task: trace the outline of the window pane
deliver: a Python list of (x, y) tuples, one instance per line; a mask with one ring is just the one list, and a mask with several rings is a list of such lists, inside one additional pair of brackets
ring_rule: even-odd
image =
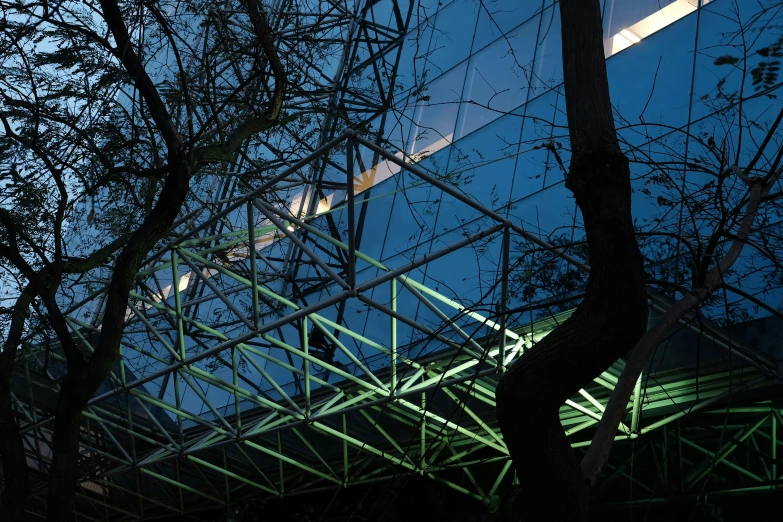
[(516, 161), (516, 172), (512, 195), (512, 201), (527, 196), (541, 190), (548, 170), (554, 162), (550, 155), (549, 149), (543, 145), (552, 139), (553, 123), (558, 102), (558, 94), (556, 90), (550, 92), (530, 102), (524, 109), (524, 120), (519, 149), (520, 153)]
[(734, 103), (737, 96), (748, 97), (777, 82), (777, 77), (770, 83), (763, 80), (765, 75), (759, 75), (757, 84), (752, 72), (766, 69), (762, 65), (779, 59), (768, 53), (769, 48), (780, 36), (780, 30), (771, 28), (780, 24), (775, 20), (781, 15), (781, 6), (765, 4), (735, 2), (727, 0), (710, 2), (700, 13), (694, 84), (693, 119), (721, 110)]
[(660, 127), (641, 128), (640, 124), (645, 123), (653, 125), (664, 123), (668, 126), (680, 126), (687, 123), (693, 64), (693, 52), (695, 48), (696, 17), (690, 17), (679, 22), (678, 27), (667, 30), (635, 46), (634, 51), (613, 57), (606, 63), (612, 100), (622, 120), (617, 123), (618, 130), (628, 142), (635, 145), (648, 141), (650, 137), (661, 135)]
[(698, 9), (698, 0), (607, 0), (604, 11), (604, 35), (605, 53), (607, 57), (611, 56), (629, 47)]
[(418, 97), (418, 101), (413, 117), (413, 129), (410, 143), (407, 149), (409, 155), (422, 156), (432, 154), (445, 147), (453, 141), (455, 123), (459, 106), (459, 100), (463, 85), (466, 67), (464, 63), (425, 87)]
[(543, 12), (536, 54), (531, 96), (537, 95), (547, 91), (561, 84), (563, 80), (562, 61), (562, 49), (560, 15), (558, 6), (554, 6), (547, 9)]
[(463, 97), (465, 101), (457, 128), (457, 136), (461, 137), (522, 105), (526, 100), (528, 87), (530, 83), (531, 69), (539, 20), (538, 16), (505, 37), (499, 40), (474, 56), (471, 60), (468, 70)]
[(397, 74), (397, 81), (400, 85), (398, 89), (397, 95), (406, 93), (415, 86), (426, 81), (427, 74), (426, 70), (428, 66), (426, 59), (433, 28), (434, 18), (422, 18), (420, 23), (407, 34), (400, 50), (399, 63)]
[(478, 50), (529, 19), (537, 12), (541, 10), (543, 2), (539, 0), (484, 0), (479, 7), (479, 16), (474, 45), (474, 49)]
[(478, 3), (473, 0), (456, 0), (452, 3), (438, 12), (428, 55), (428, 61), (431, 65), (432, 77), (441, 74), (468, 57), (470, 53), (472, 40), (477, 16)]

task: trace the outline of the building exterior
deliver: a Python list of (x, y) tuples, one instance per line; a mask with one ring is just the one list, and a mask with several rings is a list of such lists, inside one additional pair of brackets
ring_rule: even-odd
[[(85, 430), (85, 455), (103, 457), (101, 472), (84, 477), (83, 508), (112, 512), (111, 518), (233, 507), (268, 498), (362, 485), (409, 475), (427, 476), (496, 510), (515, 474), (494, 419), (494, 386), (503, 370), (570, 313), (584, 281), (579, 211), (564, 184), (569, 154), (557, 5), (549, 0), (470, 0), (402, 2), (383, 0), (346, 11), (346, 51), (335, 66), (335, 84), (351, 85), (350, 94), (334, 97), (334, 107), (350, 112), (354, 132), (342, 133), (347, 123), (337, 117), (325, 120), (313, 153), (277, 175), (280, 184), (302, 174), (309, 183), (272, 202), (264, 185), (249, 193), (223, 192), (224, 211), (192, 225), (152, 257), (131, 299), (122, 361), (84, 416), (102, 428)], [(748, 161), (779, 108), (777, 76), (752, 77), (766, 51), (778, 41), (782, 5), (723, 0), (603, 0), (605, 52), (618, 130), (634, 173), (634, 214), (641, 232), (665, 229), (688, 237), (709, 230), (710, 218), (691, 219), (688, 204), (673, 204), (668, 195), (674, 188), (696, 196), (708, 181), (702, 168), (716, 140), (730, 143), (739, 166)], [(695, 326), (691, 317), (671, 343), (679, 349), (655, 355), (657, 367), (638, 385), (619, 455), (633, 454), (633, 441), (646, 439), (668, 458), (675, 439), (679, 445), (678, 496), (695, 496), (712, 469), (709, 458), (754, 450), (705, 437), (699, 444), (679, 431), (684, 408), (709, 416), (731, 396), (747, 402), (736, 408), (737, 439), (771, 447), (768, 461), (744, 465), (726, 461), (723, 494), (752, 488), (733, 475), (754, 479), (764, 490), (776, 487), (777, 422), (782, 421), (775, 401), (776, 355), (758, 332), (780, 332), (767, 313), (737, 306), (746, 321), (721, 320), (720, 310), (706, 309), (713, 323)], [(620, 361), (561, 409), (561, 419), (576, 448), (585, 447), (624, 363)], [(743, 259), (733, 281), (773, 308), (781, 306), (780, 292), (766, 276), (776, 274), (774, 266), (751, 270), (753, 258)], [(685, 277), (676, 240), (647, 244), (651, 278), (678, 283)], [(32, 412), (25, 433), (45, 430), (47, 411), (26, 399)], [(96, 327), (77, 310), (70, 319), (86, 345)], [(608, 490), (608, 502), (635, 502), (641, 497)], [(657, 313), (671, 303), (665, 294), (650, 296)], [(724, 419), (703, 422), (708, 434)], [(571, 257), (551, 255), (553, 244)]]

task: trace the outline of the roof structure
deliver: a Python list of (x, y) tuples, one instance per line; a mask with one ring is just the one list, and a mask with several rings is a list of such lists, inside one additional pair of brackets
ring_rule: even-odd
[[(83, 414), (80, 514), (85, 519), (135, 520), (227, 507), (253, 501), (381, 481), (407, 474), (424, 475), (496, 509), (499, 489), (512, 483), (511, 461), (494, 419), (494, 388), (503, 370), (568, 315), (564, 314), (513, 327), (505, 323), (510, 311), (490, 307), (507, 301), (510, 245), (521, 240), (555, 248), (408, 163), (348, 130), (269, 183), (288, 178), (339, 146), (350, 163), (362, 157), (367, 147), (415, 177), (486, 215), (486, 228), (400, 266), (387, 266), (355, 248), (355, 238), (331, 234), (323, 216), (298, 218), (251, 193), (234, 199), (213, 221), (233, 215), (240, 224), (224, 232), (207, 234), (211, 220), (180, 236), (152, 256), (129, 303), (129, 321), (122, 348), (123, 357)], [(777, 365), (717, 328), (694, 327), (684, 319), (679, 346), (705, 338), (703, 361), (699, 367), (680, 361), (677, 368), (647, 373), (639, 382), (618, 439), (634, 441), (696, 412), (753, 415), (752, 429), (740, 430), (738, 441), (764, 431), (773, 442), (771, 454), (776, 455), (779, 407), (767, 400), (738, 408), (725, 404), (767, 398), (778, 391)], [(418, 269), (480, 244), (499, 246), (498, 289), (483, 305), (467, 309), (453, 297), (418, 281)], [(53, 381), (60, 368), (39, 358), (29, 361), (14, 383), (32, 466), (43, 476), (48, 465)], [(561, 407), (561, 419), (576, 449), (585, 447), (622, 369), (622, 360)], [(285, 278), (264, 279), (261, 267), (271, 273), (294, 247), (303, 255), (299, 265), (317, 285), (317, 291), (282, 292)], [(767, 475), (728, 462), (729, 446), (716, 453), (682, 436), (677, 441), (727, 465), (727, 470), (775, 483), (776, 461), (766, 464)], [(344, 204), (330, 209), (353, 230), (359, 204), (349, 190)], [(73, 314), (68, 319), (86, 351), (98, 328)], [(434, 320), (426, 325), (410, 316), (412, 302), (428, 307)], [(371, 335), (352, 328), (352, 315), (373, 316)], [(688, 483), (698, 484), (708, 466), (695, 464)], [(161, 281), (184, 281), (179, 292), (166, 291)], [(666, 299), (651, 294), (652, 306), (665, 310)], [(351, 180), (356, 166), (348, 163), (344, 170)], [(402, 329), (411, 334), (407, 343), (399, 342)]]
[[(502, 372), (568, 315), (536, 316), (551, 303), (518, 304), (510, 283), (519, 270), (511, 260), (515, 252), (541, 250), (555, 254), (555, 260), (586, 273), (585, 263), (416, 164), (424, 157), (389, 152), (378, 137), (387, 118), (414, 3), (386, 0), (349, 10), (341, 2), (328, 2), (343, 54), (329, 78), (335, 94), (330, 106), (350, 114), (360, 131), (342, 129), (336, 118), (327, 120), (315, 143), (301, 145), (311, 152), (248, 193), (226, 192), (213, 215), (182, 218), (175, 238), (149, 256), (130, 298), (121, 359), (83, 414), (78, 511), (79, 520), (147, 520), (233, 508), (264, 499), (282, 498), (418, 475), (436, 481), (495, 510), (501, 493), (514, 485), (514, 470), (495, 420), (495, 387)], [(709, 495), (771, 491), (782, 484), (777, 454), (781, 416), (779, 369), (765, 346), (747, 346), (753, 326), (732, 332), (686, 317), (638, 383), (619, 433), (617, 456), (596, 492), (596, 504), (608, 509), (649, 500), (697, 498), (707, 476), (720, 483)], [(447, 200), (468, 216), (469, 226), (437, 236), (423, 253), (415, 249), (389, 260), (360, 246), (378, 196), (373, 187), (394, 174), (404, 181), (392, 188), (400, 198), (420, 194), (423, 187), (432, 201)], [(20, 364), (13, 390), (34, 481), (30, 513), (44, 516), (46, 470), (50, 462), (55, 381), (64, 369), (55, 348), (50, 359), (34, 353)], [(620, 360), (561, 407), (560, 417), (576, 451), (586, 447), (624, 364)], [(67, 319), (83, 350), (89, 351), (101, 324), (94, 307), (104, 289), (98, 289), (70, 308)], [(307, 189), (293, 202), (282, 206), (267, 196), (276, 185), (304, 182)], [(437, 274), (444, 266), (475, 282), (475, 295), (464, 296)], [(642, 476), (630, 472), (623, 460), (643, 453), (657, 470)], [(665, 310), (669, 303), (663, 296), (650, 293), (653, 310)], [(409, 239), (419, 233), (415, 223), (394, 233)], [(699, 346), (699, 359), (682, 355), (684, 346)], [(639, 485), (631, 494), (611, 488), (618, 483)], [(342, 84), (370, 82), (365, 88), (339, 89)], [(482, 257), (481, 274), (470, 262)]]

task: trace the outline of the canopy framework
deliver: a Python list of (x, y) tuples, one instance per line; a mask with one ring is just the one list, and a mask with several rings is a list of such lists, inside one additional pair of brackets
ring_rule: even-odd
[[(554, 249), (538, 237), (440, 179), (352, 132), (340, 134), (340, 121), (332, 117), (325, 122), (318, 147), (302, 143), (312, 153), (248, 195), (226, 197), (212, 216), (180, 231), (179, 237), (151, 255), (130, 298), (122, 358), (83, 415), (80, 517), (86, 520), (138, 520), (238, 505), (261, 498), (276, 498), (361, 485), (413, 474), (433, 479), (494, 509), (498, 493), (513, 481), (513, 470), (494, 418), (494, 389), (501, 372), (564, 317), (522, 324), (510, 280), (516, 269), (513, 257), (520, 248)], [(752, 358), (732, 340), (704, 331), (748, 363), (689, 376), (686, 371), (662, 382), (640, 381), (618, 436), (626, 445), (645, 444), (668, 457), (661, 466), (693, 468), (677, 490), (678, 473), (666, 474), (667, 495), (696, 495), (706, 474), (721, 475), (725, 493), (774, 489), (781, 478), (776, 464), (780, 406), (767, 401), (774, 366)], [(330, 102), (359, 126), (375, 117), (383, 121), (393, 103), (397, 56), (411, 20), (411, 4), (394, 1), (386, 24), (370, 5), (352, 10), (334, 1), (329, 22), (345, 28), (344, 52), (337, 72), (321, 79), (334, 94)], [(447, 233), (423, 254), (415, 249), (404, 263), (364, 252), (361, 231), (366, 209), (381, 197), (365, 182), (383, 169), (453, 199), (476, 216), (472, 226)], [(58, 370), (33, 359), (19, 371), (14, 393), (35, 482), (33, 514), (44, 514), (45, 474), (49, 461), (53, 403), (50, 377)], [(586, 446), (622, 367), (620, 362), (563, 406), (560, 416), (577, 451)], [(463, 252), (486, 256), (482, 294), (472, 298), (456, 295), (431, 274)], [(686, 413), (697, 413), (706, 419), (701, 428), (706, 434), (727, 424), (737, 426), (732, 439), (698, 439), (678, 429)], [(76, 305), (67, 319), (84, 350), (89, 350), (101, 324)], [(304, 180), (309, 184), (300, 198), (283, 206), (268, 196), (279, 185)], [(614, 460), (605, 482), (638, 481), (655, 490), (654, 482), (631, 474)], [(768, 447), (745, 465), (731, 459), (749, 445)], [(745, 394), (759, 404), (727, 409), (721, 405)], [(372, 84), (366, 89), (340, 89), (359, 78)], [(581, 261), (561, 252), (561, 261), (587, 271)], [(412, 188), (397, 184), (393, 192), (406, 197)], [(607, 494), (605, 502), (637, 502), (639, 498), (619, 500)]]
[[(358, 160), (370, 149), (408, 173), (485, 214), (486, 227), (400, 266), (390, 267), (357, 249), (354, 235), (332, 235), (322, 215), (298, 217), (264, 200), (263, 187), (230, 203), (222, 213), (238, 224), (221, 234), (186, 233), (154, 255), (131, 296), (122, 358), (83, 414), (83, 478), (79, 509), (85, 519), (131, 520), (238, 504), (257, 498), (286, 496), (386, 480), (410, 473), (430, 477), (495, 509), (498, 491), (513, 475), (507, 449), (494, 422), (494, 388), (501, 372), (564, 317), (540, 321), (528, 326), (511, 324), (508, 291), (512, 246), (522, 241), (544, 242), (438, 180), (348, 130), (278, 177), (281, 181), (338, 149), (343, 152), (348, 187)], [(728, 398), (741, 396), (744, 390), (769, 390), (771, 368), (758, 363), (653, 385), (640, 382), (629, 406), (630, 422), (622, 425), (617, 437), (627, 441), (670, 426), (689, 413), (710, 412)], [(500, 265), (492, 292), (472, 307), (420, 281), (420, 268), (477, 245), (494, 245)], [(50, 457), (51, 404), (42, 396), (48, 384), (33, 360), (17, 383), (17, 404), (33, 469), (44, 474)], [(585, 447), (621, 370), (620, 362), (562, 407), (561, 417), (575, 448)], [(738, 438), (767, 435), (773, 454), (764, 474), (732, 464), (723, 445), (714, 452), (685, 437), (680, 442), (705, 456), (699, 470), (713, 469), (706, 461), (718, 459), (726, 471), (775, 486), (778, 408), (766, 402), (750, 408), (765, 410)], [(315, 290), (285, 293), (286, 282), (274, 258), (289, 247), (303, 252), (303, 280), (318, 280)], [(99, 329), (74, 310), (67, 320), (87, 351)], [(358, 205), (350, 188), (343, 203), (328, 210), (355, 231)], [(371, 330), (357, 328), (340, 308), (383, 317)], [(425, 324), (410, 313), (410, 299), (429, 310), (434, 320)], [(704, 478), (704, 473), (685, 480), (693, 488)], [(409, 342), (400, 341), (399, 330), (410, 331)]]

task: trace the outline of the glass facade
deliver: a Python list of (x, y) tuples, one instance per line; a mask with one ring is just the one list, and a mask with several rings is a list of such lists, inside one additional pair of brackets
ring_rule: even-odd
[[(577, 242), (568, 252), (579, 257), (580, 217), (575, 202), (564, 184), (569, 158), (558, 6), (551, 1), (455, 0), (448, 2), (419, 2), (401, 45), (392, 108), (368, 124), (388, 150), (544, 240), (559, 244)], [(737, 158), (747, 158), (753, 151), (774, 108), (777, 85), (753, 85), (749, 74), (757, 51), (779, 38), (774, 30), (760, 31), (778, 15), (778, 11), (721, 0), (697, 4), (695, 0), (603, 1), (605, 45), (610, 88), (621, 144), (632, 161), (634, 217), (641, 232), (678, 230), (685, 236), (708, 232), (714, 224), (707, 215), (688, 220), (688, 203), (671, 202), (672, 189), (695, 195), (708, 182), (695, 166), (711, 153), (705, 140), (693, 138), (722, 131), (724, 140), (738, 142)], [(355, 231), (358, 250), (392, 269), (448, 246), (491, 225), (487, 217), (394, 164), (366, 151), (356, 166), (355, 189), (362, 225)], [(411, 277), (460, 305), (490, 315), (499, 297), (501, 239), (495, 239), (453, 252), (412, 272)], [(509, 308), (535, 307), (536, 302), (577, 292), (584, 279), (560, 259), (547, 257), (532, 244), (520, 241), (514, 248)], [(389, 344), (386, 314), (351, 299), (344, 305), (325, 308), (321, 315), (383, 345)], [(329, 192), (319, 201), (290, 190), (287, 205), (292, 216), (328, 214), (342, 234), (348, 225), (344, 191)], [(682, 283), (681, 251), (673, 239), (644, 242), (651, 278)], [(267, 357), (248, 357), (243, 373), (247, 382), (263, 382), (268, 361), (271, 375), (290, 394), (302, 393), (301, 386), (278, 363), (288, 356), (283, 346), (263, 349)], [(442, 328), (442, 319), (408, 288), (398, 287), (395, 310), (428, 328)], [(412, 357), (443, 348), (411, 325), (399, 323), (396, 342)], [(776, 288), (767, 284), (775, 269), (766, 267), (735, 278), (737, 283), (753, 289), (773, 307), (781, 306)], [(338, 293), (340, 289), (306, 281), (318, 279), (318, 268), (304, 263), (295, 270), (309, 301), (314, 302)], [(272, 231), (261, 236), (256, 245), (274, 270), (282, 266), (290, 251)], [(196, 318), (207, 323), (233, 315), (224, 303), (215, 299), (199, 306)], [(197, 278), (184, 265), (177, 277), (184, 298), (199, 299), (187, 291), (218, 273), (207, 269)], [(152, 292), (160, 301), (172, 300), (173, 273), (158, 271)], [(274, 338), (287, 345), (299, 345), (299, 332), (290, 325), (279, 328)], [(181, 403), (210, 416), (196, 390), (185, 389)], [(388, 286), (378, 286), (367, 294), (374, 301), (388, 306), (392, 299)], [(380, 274), (377, 267), (360, 261), (356, 281), (366, 281)], [(202, 392), (216, 404), (226, 404), (226, 391), (209, 385)], [(174, 391), (166, 379), (147, 385), (172, 402)], [(338, 350), (334, 359), (358, 376), (363, 372), (350, 357)], [(387, 365), (386, 359), (365, 359), (360, 343), (346, 350), (368, 364)], [(732, 64), (719, 66), (719, 57), (745, 55), (745, 70)], [(517, 329), (542, 317), (533, 311), (514, 316)], [(247, 263), (248, 250), (241, 245), (227, 253), (234, 262)], [(477, 338), (491, 334), (491, 329), (466, 323), (462, 327)], [(310, 238), (319, 251), (340, 258), (332, 244)], [(270, 290), (285, 295), (291, 288), (282, 280), (265, 283)], [(215, 376), (231, 381), (230, 365), (216, 365)], [(397, 16), (380, 3), (373, 7), (378, 18)], [(339, 181), (344, 174), (327, 167), (324, 180)], [(158, 343), (156, 355), (162, 368), (168, 351)], [(240, 213), (226, 217), (240, 227), (246, 217)], [(198, 340), (187, 338), (186, 351), (199, 350)], [(312, 223), (326, 232), (331, 225), (317, 217)], [(264, 392), (279, 400), (280, 392), (269, 387)], [(148, 310), (157, 305), (149, 300), (138, 305)], [(741, 44), (742, 33), (757, 35)], [(271, 303), (261, 312), (276, 314)], [(133, 351), (126, 357), (133, 368)], [(355, 83), (374, 84), (356, 77)], [(261, 231), (270, 221), (260, 220)]]
[[(548, 241), (581, 237), (577, 207), (564, 184), (569, 155), (562, 73), (558, 6), (549, 1), (533, 2), (454, 0), (419, 12), (418, 22), (404, 44), (394, 121), (382, 130), (388, 146), (408, 161), (460, 189), (471, 198), (503, 214)], [(728, 120), (748, 117), (753, 104), (764, 105), (768, 118), (776, 102), (770, 85), (762, 98), (749, 78), (749, 70), (757, 61), (753, 53), (779, 38), (775, 30), (762, 30), (777, 14), (777, 8), (726, 0), (702, 1), (690, 0), (603, 1), (605, 45), (610, 86), (621, 144), (631, 158), (634, 177), (634, 215), (641, 231), (667, 226), (688, 234), (682, 208), (662, 205), (663, 194), (675, 183), (692, 190), (702, 174), (686, 166), (705, 152), (692, 137), (708, 127), (723, 127), (722, 139), (736, 143), (740, 134), (748, 136), (756, 131)], [(380, 255), (384, 262), (421, 256), (478, 225), (479, 214), (428, 187), (417, 187), (411, 176), (382, 161), (362, 175), (377, 180), (372, 187), (361, 186), (369, 200), (360, 249)], [(424, 278), (467, 306), (475, 306), (475, 278), (493, 278), (498, 266), (490, 245), (481, 255), (474, 255), (469, 270), (466, 259), (428, 267)], [(741, 53), (746, 57), (745, 69), (719, 65), (718, 57)], [(650, 261), (675, 255), (677, 246), (668, 244), (648, 253)], [(678, 165), (665, 171), (668, 185), (655, 177), (650, 161)], [(739, 140), (738, 156), (750, 154), (757, 143), (752, 139)], [(741, 34), (756, 35), (742, 50)], [(756, 123), (760, 135), (766, 123), (762, 113)], [(520, 258), (525, 257), (525, 246), (520, 245)]]
[[(389, 151), (548, 242), (563, 244), (581, 240), (580, 217), (573, 198), (564, 184), (569, 158), (558, 5), (550, 1), (531, 2), (457, 0), (439, 3), (420, 2), (411, 19), (411, 29), (401, 43), (393, 108), (369, 124)], [(670, 202), (672, 188), (695, 194), (705, 182), (699, 170), (688, 167), (706, 153), (701, 142), (692, 138), (707, 128), (724, 126), (724, 138), (730, 141), (755, 130), (729, 122), (730, 118), (748, 118), (756, 103), (768, 110), (758, 117), (758, 128), (763, 130), (776, 85), (761, 91), (748, 81), (750, 57), (745, 71), (715, 64), (718, 57), (736, 53), (740, 33), (760, 35), (742, 51), (748, 56), (778, 38), (774, 31), (759, 32), (778, 12), (721, 0), (697, 4), (695, 0), (642, 0), (631, 2), (603, 1), (605, 49), (611, 94), (622, 146), (632, 161), (635, 218), (640, 232), (680, 230), (685, 236), (709, 229), (709, 217), (694, 225), (687, 215), (687, 204)], [(357, 204), (364, 217), (356, 234), (358, 250), (394, 269), (489, 226), (487, 217), (396, 166), (365, 151), (354, 178)], [(413, 272), (411, 276), (467, 309), (490, 311), (499, 298), (500, 239), (454, 252)], [(514, 247), (511, 307), (534, 307), (537, 302), (577, 291), (584, 280), (561, 260), (548, 258), (531, 244), (522, 241)], [(350, 300), (345, 307), (327, 307), (321, 314), (376, 342), (388, 346), (387, 314)], [(651, 277), (677, 283), (683, 278), (677, 243), (659, 239), (643, 243)], [(395, 296), (396, 311), (428, 328), (442, 328), (442, 319), (409, 289), (400, 287)], [(412, 326), (399, 323), (396, 340), (413, 357), (443, 348)], [(345, 191), (331, 192), (314, 207), (315, 214), (327, 213), (343, 233), (347, 224)], [(742, 281), (742, 285), (755, 285), (761, 298), (778, 307), (777, 292), (766, 290), (763, 271)], [(304, 286), (314, 302), (339, 293), (339, 287)], [(288, 252), (270, 236), (270, 246), (259, 245), (269, 258), (284, 259)], [(373, 288), (368, 297), (386, 306), (392, 301), (388, 286)], [(289, 203), (292, 215), (301, 215), (311, 201), (298, 194)], [(378, 267), (359, 263), (357, 282), (378, 276)], [(297, 330), (289, 325), (279, 330), (280, 341), (297, 344)], [(349, 357), (337, 351), (334, 359), (359, 376), (362, 372)], [(515, 328), (541, 318), (540, 313), (517, 314)], [(313, 264), (298, 267), (298, 278), (318, 277)], [(471, 336), (490, 335), (490, 328), (465, 324)], [(740, 157), (755, 149), (752, 136), (735, 151)], [(287, 393), (301, 393), (298, 385), (282, 375), (271, 375), (280, 382), (288, 380)], [(204, 317), (227, 311), (218, 304), (204, 307)], [(249, 380), (262, 379), (255, 364), (244, 370)], [(330, 244), (310, 238), (321, 250), (338, 256)], [(270, 348), (267, 353), (278, 361), (285, 359), (284, 349)], [(327, 169), (325, 179), (337, 181), (343, 174)], [(349, 349), (368, 364), (359, 344)], [(321, 218), (312, 223), (326, 231), (329, 225)], [(675, 165), (661, 173), (653, 163)], [(385, 12), (377, 5), (379, 16), (395, 16)], [(568, 252), (580, 256), (578, 245)]]
[[(434, 459), (453, 440), (470, 456), (480, 445), (499, 451), (497, 487), (511, 468), (494, 422), (494, 388), (501, 371), (564, 319), (579, 298), (587, 276), (540, 242), (552, 243), (580, 261), (586, 258), (581, 215), (565, 183), (570, 157), (562, 67), (559, 9), (554, 0), (421, 0), (413, 6), (381, 0), (361, 15), (381, 24), (379, 32), (345, 54), (350, 62), (370, 61), (368, 48), (386, 37), (384, 24), (401, 26), (372, 66), (349, 68), (344, 81), (362, 92), (352, 100), (366, 108), (367, 120), (348, 118), (360, 137), (369, 137), (399, 163), (384, 160), (380, 152), (348, 134), (268, 190), (238, 195), (237, 185), (217, 187), (209, 176), (197, 190), (225, 203), (225, 211), (208, 217), (152, 256), (131, 296), (117, 380), (133, 395), (110, 390), (95, 405), (106, 408), (126, 399), (153, 405), (152, 415), (190, 452), (222, 451), (220, 467), (239, 467), (235, 445), (257, 452), (252, 468), (278, 474), (280, 488), (269, 482), (278, 497), (291, 465), (317, 478), (286, 483), (286, 493), (329, 484), (344, 488), (348, 475), (347, 447), (384, 459), (398, 451), (379, 472), (398, 474), (409, 458), (409, 446)], [(617, 131), (632, 172), (633, 210), (650, 278), (661, 284), (689, 286), (686, 251), (704, 242), (719, 220), (710, 201), (718, 171), (750, 161), (780, 107), (777, 67), (767, 55), (781, 54), (780, 6), (728, 0), (602, 0), (604, 45)], [(779, 267), (762, 263), (749, 247), (727, 279), (772, 307), (782, 309)], [(621, 369), (617, 363), (560, 411), (569, 436), (594, 425)], [(698, 380), (678, 381), (673, 377), (656, 392), (658, 408), (680, 407), (703, 393)], [(742, 301), (728, 318), (718, 304), (705, 307), (706, 316), (724, 324), (766, 315)], [(780, 210), (767, 206), (751, 239), (758, 246), (779, 229)], [(343, 122), (310, 122), (317, 143), (329, 143)], [(665, 370), (689, 367), (695, 349), (654, 361)], [(89, 303), (68, 317), (78, 325), (96, 322), (100, 303)], [(702, 396), (705, 400), (737, 384), (730, 370)], [(298, 159), (313, 152), (309, 145), (277, 147)], [(160, 459), (178, 458), (179, 447), (156, 446)], [(682, 342), (687, 348), (701, 343), (701, 329)], [(338, 477), (327, 463), (337, 459), (345, 469)], [(457, 413), (475, 408), (475, 425)], [(443, 473), (451, 473), (453, 456), (443, 456)], [(453, 399), (448, 387), (477, 399)], [(356, 206), (348, 206), (351, 175)], [(313, 439), (324, 460), (301, 435)], [(504, 219), (525, 230), (503, 228)], [(506, 277), (502, 272), (506, 254), (510, 259)]]

